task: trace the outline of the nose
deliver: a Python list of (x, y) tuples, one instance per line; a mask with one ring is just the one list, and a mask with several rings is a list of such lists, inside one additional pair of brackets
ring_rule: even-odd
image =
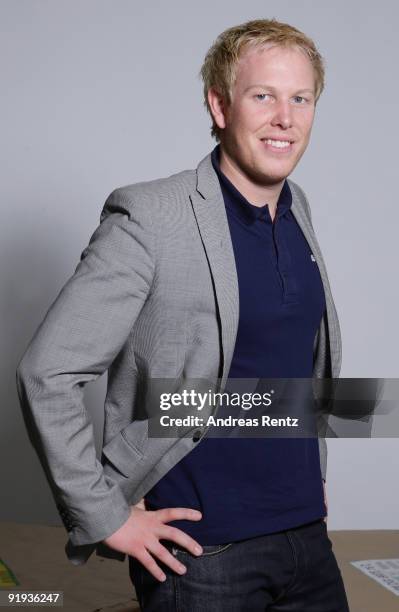
[(282, 100), (278, 100), (274, 106), (274, 112), (273, 117), (271, 122), (273, 126), (279, 126), (285, 129), (290, 128), (292, 124), (292, 109), (288, 101)]

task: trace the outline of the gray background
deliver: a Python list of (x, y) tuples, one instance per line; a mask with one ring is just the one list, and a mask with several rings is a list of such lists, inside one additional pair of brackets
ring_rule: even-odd
[[(15, 367), (27, 343), (75, 266), (97, 223), (105, 198), (116, 187), (193, 168), (215, 145), (209, 134), (210, 120), (203, 109), (201, 83), (197, 75), (208, 47), (224, 28), (255, 18), (275, 17), (300, 28), (314, 39), (327, 64), (326, 88), (318, 104), (311, 144), (291, 177), (304, 188), (310, 200), (316, 232), (326, 260), (342, 328), (343, 362), (341, 377), (398, 377), (397, 274), (397, 149), (398, 61), (397, 8), (396, 1), (373, 2), (250, 1), (150, 2), (87, 0), (3, 0), (0, 4), (1, 119), (0, 218), (1, 372), (0, 455), (1, 465), (1, 520), (61, 524), (42, 471), (25, 431), (15, 389)], [(399, 504), (397, 492), (398, 439), (329, 440), (328, 486), (329, 529), (398, 528)], [(86, 399), (100, 444), (105, 375), (86, 388)]]

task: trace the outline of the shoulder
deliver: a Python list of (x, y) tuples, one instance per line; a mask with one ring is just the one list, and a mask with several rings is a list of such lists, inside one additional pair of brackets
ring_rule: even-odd
[(163, 203), (167, 202), (172, 203), (177, 199), (181, 200), (195, 187), (196, 173), (196, 169), (189, 169), (171, 175), (166, 177), (124, 185), (113, 190), (108, 197), (105, 204), (106, 209), (119, 203), (130, 210), (135, 209), (150, 209), (156, 212)]

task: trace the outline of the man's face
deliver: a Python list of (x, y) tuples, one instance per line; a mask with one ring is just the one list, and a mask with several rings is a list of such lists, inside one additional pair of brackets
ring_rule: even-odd
[[(260, 185), (272, 185), (285, 179), (293, 170), (302, 156), (308, 144), (315, 112), (315, 80), (313, 67), (309, 59), (301, 49), (291, 47), (287, 48), (269, 45), (260, 49), (253, 49), (245, 52), (239, 61), (231, 106), (226, 109), (220, 119), (222, 130), (221, 143), (234, 164), (253, 181)], [(281, 146), (281, 142), (269, 144), (266, 139), (279, 140), (287, 144)]]

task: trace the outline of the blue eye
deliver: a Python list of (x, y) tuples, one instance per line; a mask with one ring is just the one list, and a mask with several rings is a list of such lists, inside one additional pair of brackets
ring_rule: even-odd
[[(263, 96), (267, 96), (271, 94), (257, 94), (256, 93), (255, 98), (259, 99), (259, 97)], [(264, 100), (260, 100), (258, 101), (262, 101)]]
[[(271, 97), (271, 94), (263, 93), (261, 94), (257, 94), (254, 96), (257, 100), (262, 102), (267, 100), (266, 99), (265, 97), (267, 96)], [(301, 96), (296, 96), (295, 95), (294, 100), (298, 101), (299, 99), (299, 104), (303, 104), (307, 102), (307, 98), (305, 98)]]

